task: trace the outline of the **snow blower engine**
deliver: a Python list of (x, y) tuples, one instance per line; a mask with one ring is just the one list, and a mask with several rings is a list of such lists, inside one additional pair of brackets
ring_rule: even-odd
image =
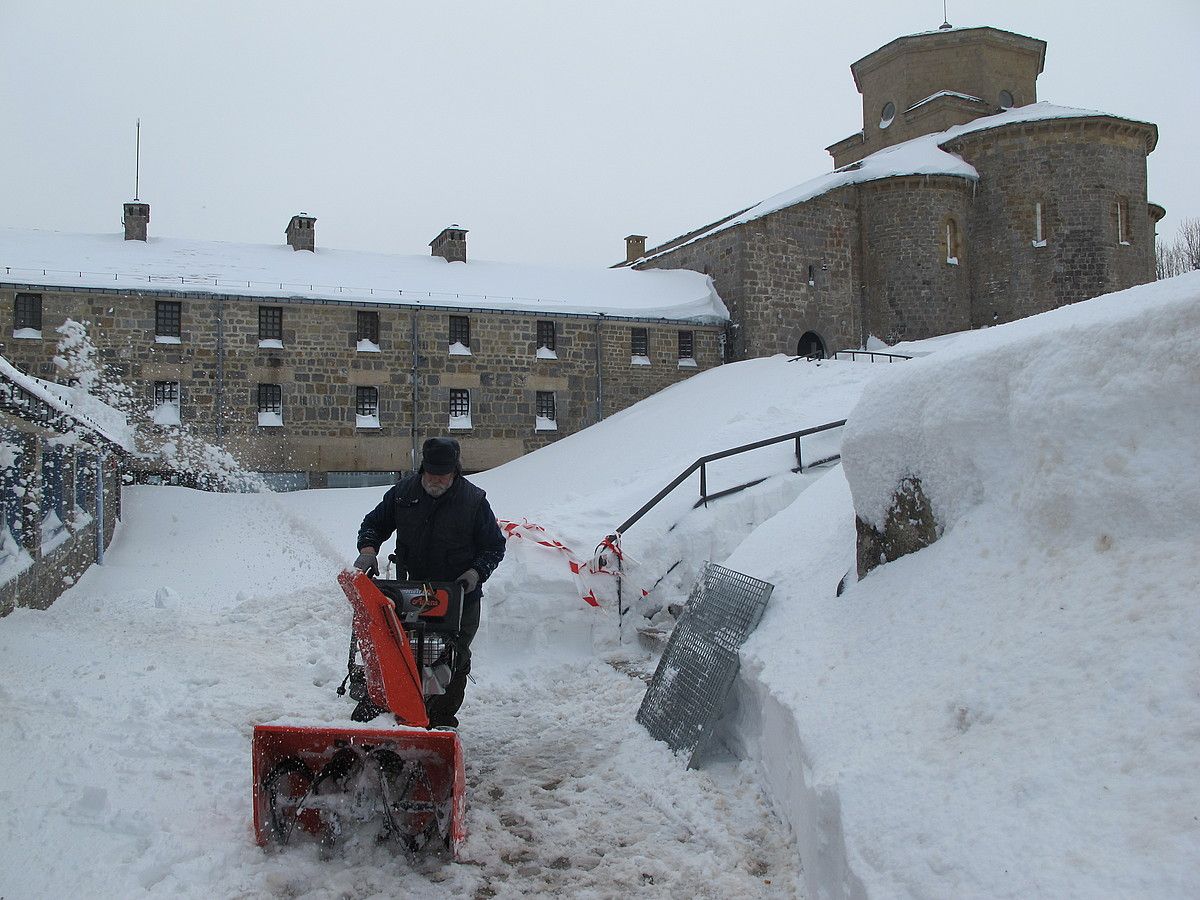
[[(257, 842), (265, 848), (283, 846), (299, 838), (315, 841), (328, 851), (367, 832), (377, 843), (395, 842), (405, 853), (441, 848), (456, 853), (465, 837), (465, 790), (462, 748), (456, 731), (430, 729), (425, 699), (443, 692), (453, 666), (456, 641), (460, 633), (463, 595), (460, 584), (385, 581), (348, 569), (337, 577), (354, 611), (347, 681), (351, 699), (359, 701), (348, 725), (269, 724), (255, 726), (253, 737), (253, 812)], [(366, 724), (385, 712), (393, 715), (395, 724)]]

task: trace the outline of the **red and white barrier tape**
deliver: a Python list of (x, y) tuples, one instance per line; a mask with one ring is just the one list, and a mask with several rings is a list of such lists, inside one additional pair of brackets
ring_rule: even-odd
[[(603, 555), (598, 552), (590, 561), (581, 560), (571, 548), (549, 535), (544, 527), (523, 518), (520, 522), (503, 519), (496, 520), (507, 538), (531, 540), (538, 545), (564, 554), (569, 568), (580, 587), (582, 600), (592, 607), (600, 607), (601, 603), (592, 587), (584, 583), (583, 574), (616, 576), (620, 573), (607, 569)], [(610, 540), (611, 536), (604, 538), (596, 550), (607, 549), (619, 560), (627, 559), (617, 542)], [(641, 588), (642, 597), (648, 596), (649, 592)]]

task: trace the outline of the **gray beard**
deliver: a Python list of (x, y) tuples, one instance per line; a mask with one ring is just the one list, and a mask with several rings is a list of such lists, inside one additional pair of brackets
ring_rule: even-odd
[(450, 484), (445, 486), (429, 483), (424, 479), (422, 479), (422, 486), (426, 493), (434, 498), (438, 498), (444, 494), (449, 488)]

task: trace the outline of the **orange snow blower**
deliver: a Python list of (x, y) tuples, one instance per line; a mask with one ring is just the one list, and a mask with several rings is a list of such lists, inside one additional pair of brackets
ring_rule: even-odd
[(456, 731), (430, 730), (425, 698), (442, 690), (454, 663), (454, 643), (461, 629), (462, 585), (375, 580), (363, 572), (346, 570), (337, 577), (354, 610), (349, 670), (350, 695), (360, 701), (354, 719), (390, 712), (397, 724), (384, 726), (363, 724), (325, 725), (275, 724), (255, 726), (253, 737), (253, 812), (257, 842), (266, 848), (308, 838), (331, 850), (368, 829), (379, 843), (394, 841), (406, 852), (444, 848), (455, 854), (465, 838), (465, 782), (462, 748)]

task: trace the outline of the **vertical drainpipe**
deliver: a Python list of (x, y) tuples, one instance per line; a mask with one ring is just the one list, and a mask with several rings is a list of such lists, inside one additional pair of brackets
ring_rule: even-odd
[(223, 412), (225, 387), (224, 382), (224, 355), (223, 312), (220, 298), (214, 298), (214, 307), (216, 312), (217, 380), (215, 395), (215, 431), (216, 445), (221, 446), (224, 434), (224, 416)]
[(410, 470), (415, 472), (417, 468), (418, 438), (417, 422), (418, 408), (418, 333), (417, 312), (414, 308), (411, 317), (411, 329), (412, 363), (411, 373), (412, 395)]
[(862, 185), (855, 185), (855, 191), (858, 232), (858, 261), (857, 272), (854, 271), (855, 267), (851, 266), (852, 279), (856, 273), (858, 294), (860, 347), (866, 348), (869, 335), (869, 306), (866, 279), (866, 240), (864, 223), (863, 198)]
[(604, 314), (600, 313), (596, 323), (596, 375), (597, 409), (596, 422), (603, 420), (603, 388), (602, 365), (602, 328), (604, 320)]

